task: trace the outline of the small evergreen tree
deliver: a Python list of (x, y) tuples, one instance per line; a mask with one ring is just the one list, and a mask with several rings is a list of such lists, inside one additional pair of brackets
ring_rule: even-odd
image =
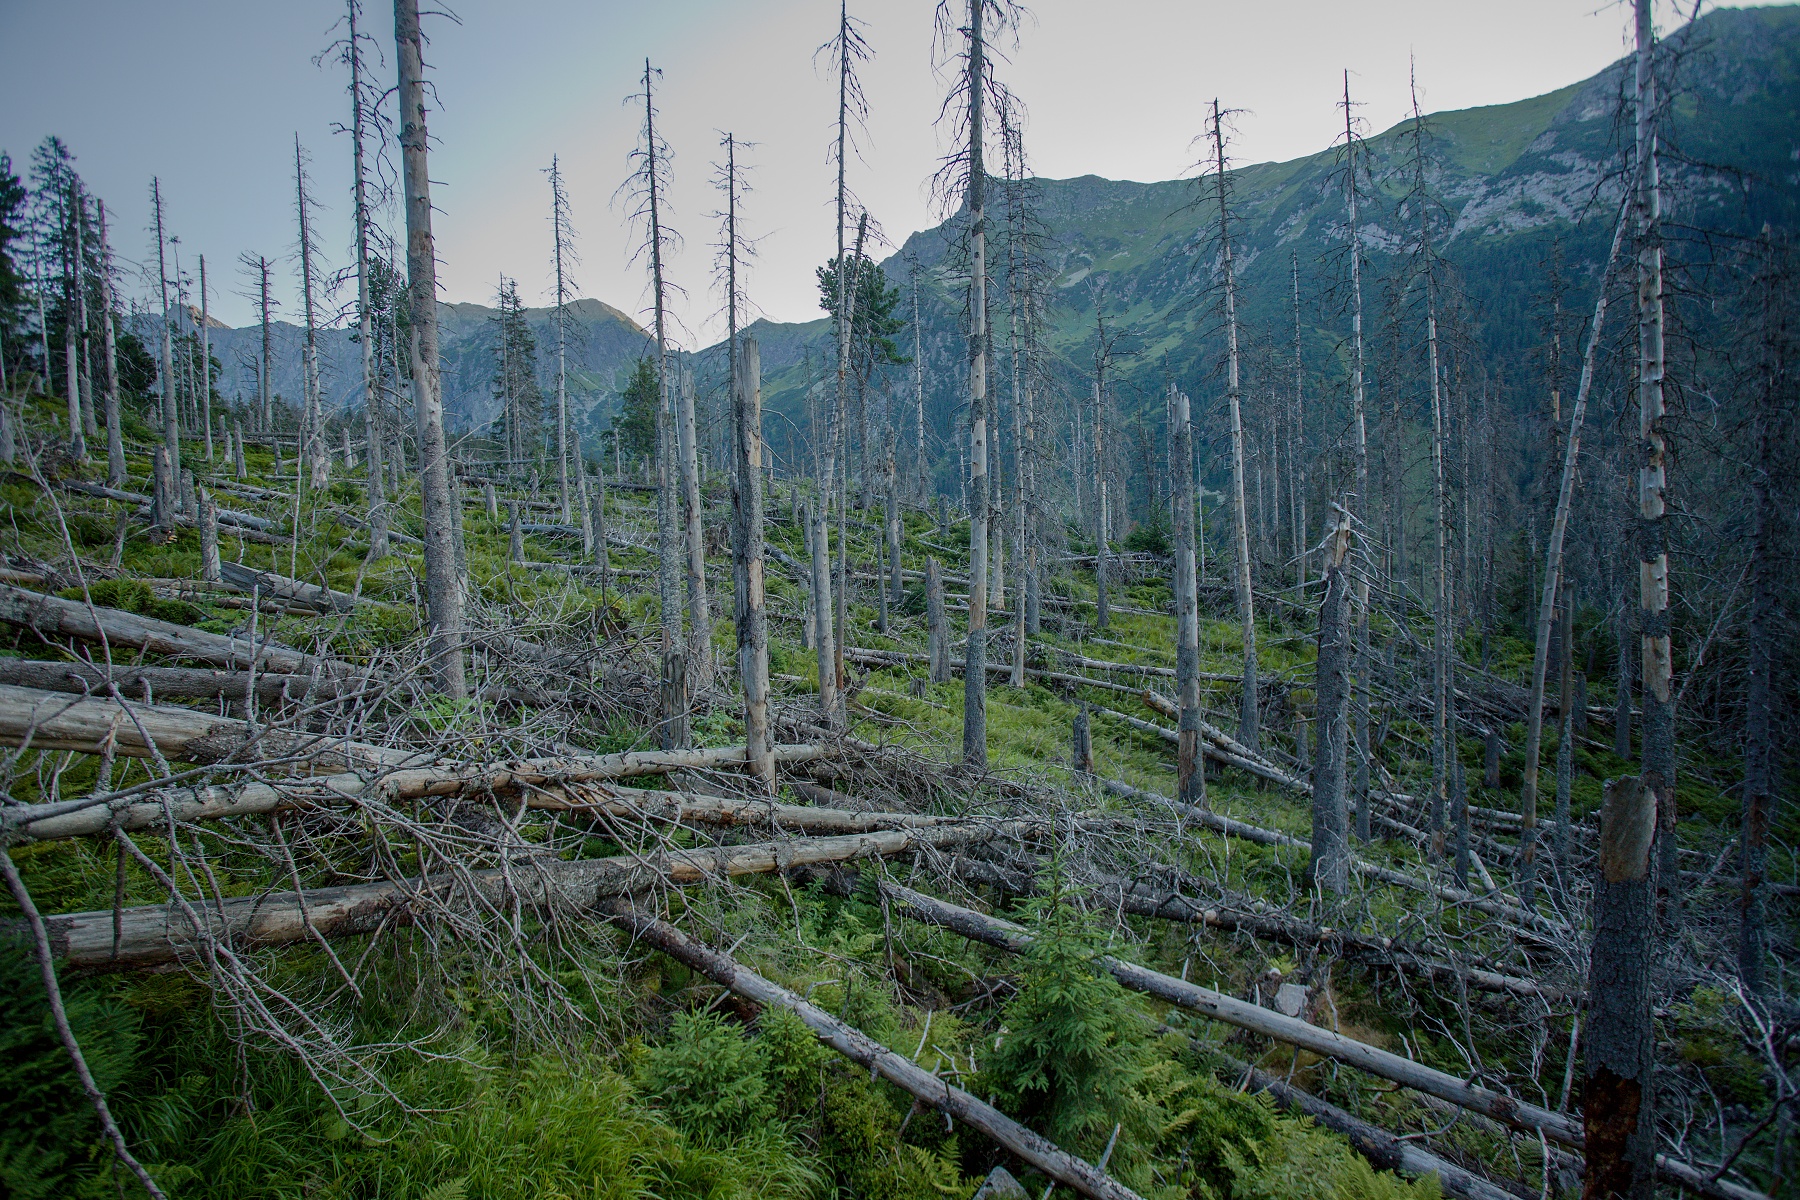
[(1114, 1169), (1127, 1177), (1156, 1135), (1155, 1109), (1139, 1091), (1149, 1057), (1143, 1020), (1118, 982), (1095, 962), (1103, 953), (1100, 938), (1054, 877), (1044, 898), (1031, 904), (1035, 941), (1026, 954), (1018, 992), (1006, 1006), (1002, 1032), (995, 1054), (983, 1064), (990, 1089), (1012, 1114), (1060, 1146), (1093, 1159), (1103, 1152), (1116, 1123), (1122, 1129), (1113, 1159)]
[(656, 445), (656, 421), (660, 390), (654, 361), (647, 356), (638, 360), (621, 396), (621, 406), (608, 431), (622, 454), (635, 460), (653, 455)]

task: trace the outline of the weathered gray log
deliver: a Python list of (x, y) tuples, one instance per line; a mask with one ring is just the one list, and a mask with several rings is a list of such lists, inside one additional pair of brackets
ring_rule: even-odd
[(0, 684), (0, 745), (100, 754), (109, 744), (116, 755), (209, 764), (225, 761), (304, 759), (316, 768), (391, 767), (418, 762), (427, 755), (351, 742), (341, 738), (277, 728), (253, 729), (242, 721), (175, 706), (134, 703)]
[(436, 905), (455, 904), (459, 895), (492, 903), (589, 909), (601, 899), (642, 892), (660, 885), (676, 885), (773, 872), (813, 864), (898, 855), (922, 849), (966, 846), (1018, 831), (1008, 823), (966, 823), (942, 828), (879, 832), (839, 837), (786, 839), (733, 847), (702, 848), (569, 862), (538, 856), (498, 869), (289, 892), (277, 892), (189, 904), (208, 924), (207, 930), (196, 930), (180, 905), (153, 905), (119, 909), (118, 953), (114, 953), (114, 909), (45, 917), (55, 953), (73, 968), (124, 969), (152, 967), (193, 957), (204, 936), (246, 947), (283, 945), (311, 938), (360, 935), (415, 919), (425, 899)]
[[(1553, 919), (1509, 903), (1415, 877), (1359, 858), (1351, 858), (1351, 870), (1383, 883), (1416, 891), (1548, 934), (1565, 935), (1569, 929)], [(1116, 780), (1101, 780), (1106, 790), (1121, 796), (1174, 809), (1183, 819), (1226, 835), (1265, 845), (1285, 847), (1311, 854), (1311, 842), (1274, 830), (1270, 830), (1215, 813), (1182, 805), (1166, 796), (1145, 791)]]
[(793, 1012), (827, 1045), (855, 1063), (883, 1077), (917, 1098), (980, 1132), (1053, 1179), (1095, 1200), (1137, 1200), (1136, 1194), (1089, 1163), (1066, 1152), (969, 1093), (890, 1050), (799, 996), (737, 963), (729, 954), (701, 946), (671, 925), (644, 914), (625, 901), (603, 902), (600, 908), (634, 936), (740, 996), (764, 1006), (777, 1006)]
[[(129, 492), (103, 485), (74, 480), (62, 480), (61, 484), (65, 489), (100, 498), (135, 504), (143, 510), (139, 515), (149, 515), (156, 505), (152, 496)], [(249, 514), (221, 508), (218, 513), (218, 523), (271, 534), (276, 528), (275, 522)], [(184, 517), (182, 524), (193, 524), (192, 517)]]
[[(370, 791), (392, 800), (491, 794), (512, 795), (522, 791), (546, 807), (554, 807), (569, 786), (662, 773), (677, 769), (704, 769), (743, 765), (742, 746), (673, 752), (633, 752), (589, 758), (540, 759), (498, 764), (452, 764), (385, 771), (351, 771), (277, 786), (261, 782), (165, 790), (156, 802), (145, 802), (133, 795), (110, 801), (80, 800), (0, 810), (0, 826), (9, 840), (50, 840), (99, 834), (116, 824), (127, 830), (148, 827), (165, 820), (196, 821), (267, 813), (299, 808), (341, 806)], [(796, 764), (823, 757), (827, 749), (810, 743), (775, 746), (775, 762)]]
[[(190, 699), (219, 698), (241, 701), (247, 697), (252, 677), (249, 672), (200, 668), (154, 667), (0, 658), (0, 684), (79, 694), (110, 695), (109, 686), (115, 686), (129, 699), (141, 698), (148, 687), (151, 697), (161, 699)], [(254, 678), (258, 701), (274, 703), (285, 699), (328, 698), (356, 691), (356, 681), (341, 677), (315, 678), (308, 676), (259, 674)]]
[(1195, 924), (1300, 946), (1323, 947), (1334, 956), (1387, 966), (1435, 983), (1454, 984), (1460, 979), (1474, 990), (1522, 996), (1540, 996), (1560, 1003), (1579, 998), (1537, 981), (1463, 963), (1451, 963), (1393, 939), (1341, 929), (1323, 928), (1276, 913), (1256, 913), (1202, 902), (1136, 882), (1103, 879), (1097, 890), (1106, 907), (1132, 915)]
[(1417, 1145), (1366, 1122), (1337, 1107), (1252, 1066), (1225, 1055), (1220, 1055), (1232, 1069), (1247, 1079), (1251, 1091), (1265, 1091), (1283, 1107), (1310, 1117), (1319, 1124), (1342, 1135), (1375, 1168), (1418, 1177), (1436, 1175), (1445, 1194), (1467, 1200), (1518, 1200), (1517, 1196), (1484, 1177), (1462, 1169)]
[[(1538, 1132), (1562, 1144), (1578, 1148), (1582, 1143), (1581, 1127), (1567, 1115), (1486, 1089), (1381, 1049), (1242, 1000), (1112, 957), (1095, 960), (1124, 986), (1231, 1025), (1340, 1061), (1375, 1075), (1428, 1094), (1522, 1130)], [(963, 936), (1014, 953), (1023, 953), (1034, 938), (1019, 926), (884, 881), (881, 893), (905, 916), (955, 931)]]
[(238, 563), (220, 563), (222, 582), (247, 593), (259, 590), (264, 595), (326, 611), (348, 611), (364, 598), (326, 588), (271, 572), (258, 571)]
[(248, 668), (254, 658), (258, 672), (309, 673), (316, 667), (326, 674), (345, 674), (354, 671), (348, 664), (281, 646), (263, 643), (253, 656), (249, 642), (111, 608), (93, 606), (0, 583), (0, 622), (31, 629), (48, 638), (65, 637), (139, 649), (165, 655), (189, 658), (235, 668)]

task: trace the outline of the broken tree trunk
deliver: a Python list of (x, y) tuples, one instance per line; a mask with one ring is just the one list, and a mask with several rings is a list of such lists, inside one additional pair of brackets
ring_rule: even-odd
[(1136, 1194), (1097, 1168), (1061, 1149), (967, 1092), (883, 1046), (794, 993), (741, 966), (728, 954), (698, 944), (671, 925), (641, 913), (627, 901), (603, 902), (600, 907), (632, 935), (733, 992), (760, 1005), (782, 1007), (795, 1013), (827, 1046), (967, 1126), (976, 1129), (1040, 1171), (1093, 1200), (1137, 1200)]
[(949, 633), (945, 617), (943, 580), (935, 557), (929, 557), (927, 561), (925, 586), (927, 611), (928, 655), (931, 683), (949, 682), (951, 676)]
[(1654, 1046), (1651, 1001), (1651, 970), (1655, 955), (1655, 845), (1659, 825), (1657, 792), (1634, 776), (1609, 782), (1603, 799), (1593, 938), (1589, 974), (1589, 1011), (1585, 1029), (1582, 1111), (1586, 1140), (1585, 1198), (1636, 1198), (1652, 1196), (1656, 1131), (1653, 1090)]
[[(192, 957), (206, 938), (249, 947), (276, 946), (306, 940), (374, 933), (385, 926), (408, 923), (418, 915), (421, 899), (442, 907), (464, 896), (478, 904), (587, 910), (599, 899), (643, 892), (658, 887), (782, 871), (801, 866), (975, 844), (1007, 833), (1008, 824), (966, 824), (942, 828), (880, 832), (839, 837), (788, 839), (730, 847), (675, 850), (653, 857), (637, 854), (567, 862), (539, 857), (518, 860), (506, 868), (289, 892), (51, 916), (45, 919), (56, 955), (75, 968), (128, 969), (158, 966)], [(206, 929), (195, 929), (189, 911), (205, 919)]]
[(1177, 695), (1178, 699), (1177, 796), (1183, 802), (1205, 808), (1207, 801), (1204, 769), (1200, 747), (1200, 698), (1195, 525), (1195, 493), (1190, 400), (1187, 395), (1170, 385), (1172, 435), (1169, 457), (1170, 484), (1173, 496), (1175, 543), (1173, 591), (1177, 616)]
[(1312, 829), (1313, 853), (1308, 872), (1315, 887), (1339, 896), (1346, 894), (1349, 884), (1349, 842), (1347, 795), (1350, 683), (1350, 576), (1344, 568), (1352, 529), (1349, 511), (1337, 507), (1334, 528), (1323, 557), (1325, 590), (1320, 609), (1315, 693), (1320, 737), (1313, 778)]
[(774, 784), (774, 762), (770, 752), (772, 740), (768, 710), (770, 690), (764, 563), (765, 535), (763, 526), (760, 350), (756, 338), (745, 338), (736, 357), (737, 378), (734, 382), (734, 406), (737, 448), (734, 488), (740, 557), (735, 585), (743, 591), (737, 602), (739, 673), (745, 699), (746, 752), (751, 774), (772, 788)]

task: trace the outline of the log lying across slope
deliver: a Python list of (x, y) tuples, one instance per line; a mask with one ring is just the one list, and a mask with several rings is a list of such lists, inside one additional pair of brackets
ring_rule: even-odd
[[(277, 784), (259, 781), (160, 790), (154, 802), (137, 794), (0, 809), (0, 826), (12, 840), (51, 840), (150, 827), (171, 819), (188, 822), (316, 807), (338, 807), (368, 795), (391, 801), (524, 793), (529, 807), (612, 811), (617, 815), (656, 813), (667, 793), (636, 793), (613, 800), (568, 789), (683, 769), (717, 769), (743, 765), (743, 746), (664, 752), (635, 752), (587, 757), (549, 757), (505, 762), (420, 764), (421, 754), (269, 728), (252, 733), (246, 723), (175, 707), (128, 705), (0, 686), (0, 744), (22, 744), (28, 736), (35, 747), (99, 753), (110, 736), (121, 753), (149, 756), (143, 733), (149, 732), (166, 759), (206, 762), (254, 748), (258, 757), (342, 767), (347, 753), (359, 769)], [(715, 810), (714, 824), (774, 823), (781, 828), (784, 806), (744, 801), (741, 817), (724, 817), (731, 805), (711, 797), (682, 797), (694, 811)], [(828, 746), (790, 743), (773, 749), (776, 764), (793, 765), (826, 757)], [(6, 704), (7, 693), (24, 693), (18, 704)], [(840, 822), (835, 829), (856, 828)]]
[[(1541, 933), (1562, 936), (1570, 932), (1565, 925), (1541, 914), (1506, 902), (1413, 876), (1360, 858), (1352, 858), (1350, 867), (1358, 874), (1388, 884), (1431, 895), (1447, 903), (1465, 906), (1498, 919), (1514, 922)], [(1175, 812), (1184, 820), (1227, 835), (1256, 843), (1310, 852), (1311, 842), (1274, 830), (1270, 830), (1212, 812), (1180, 804), (1167, 796), (1142, 790), (1117, 780), (1107, 779), (1100, 781), (1107, 791), (1126, 798), (1157, 805)]]
[(600, 908), (636, 937), (733, 992), (760, 1005), (783, 1007), (797, 1014), (821, 1041), (852, 1061), (889, 1080), (916, 1098), (981, 1132), (1045, 1174), (1093, 1200), (1138, 1200), (1137, 1194), (1092, 1165), (1072, 1155), (962, 1089), (924, 1069), (789, 991), (737, 963), (729, 954), (701, 946), (670, 925), (638, 911), (627, 901), (603, 902)]
[[(653, 888), (768, 873), (807, 865), (897, 855), (924, 849), (949, 849), (1028, 832), (1032, 823), (1003, 821), (819, 838), (794, 838), (733, 847), (703, 848), (573, 861), (522, 854), (506, 868), (441, 873), (426, 877), (228, 898), (221, 903), (201, 900), (45, 917), (55, 952), (71, 966), (92, 969), (126, 969), (156, 966), (194, 956), (209, 938), (247, 947), (284, 945), (311, 938), (367, 934), (389, 925), (409, 923), (432, 907), (523, 903), (524, 907), (590, 909), (602, 899), (640, 893)], [(115, 953), (115, 914), (119, 935)]]
[(253, 663), (259, 672), (303, 674), (317, 670), (328, 675), (353, 674), (355, 669), (340, 661), (272, 644), (262, 644), (253, 652), (248, 640), (229, 637), (158, 619), (0, 584), (0, 622), (36, 631), (46, 638), (66, 637), (190, 659), (235, 669), (248, 669)]
[(1228, 1059), (1229, 1064), (1243, 1076), (1252, 1091), (1265, 1091), (1283, 1107), (1310, 1117), (1321, 1125), (1345, 1136), (1355, 1150), (1375, 1167), (1417, 1177), (1436, 1175), (1445, 1194), (1467, 1200), (1519, 1200), (1510, 1192), (1486, 1178), (1456, 1166), (1419, 1145), (1396, 1136), (1248, 1064)]
[(0, 683), (77, 694), (109, 695), (113, 686), (129, 698), (140, 698), (147, 692), (158, 699), (210, 699), (245, 700), (253, 687), (261, 703), (336, 697), (357, 691), (360, 681), (345, 677), (258, 673), (212, 668), (160, 667), (123, 664), (0, 658)]
[(398, 767), (429, 760), (430, 754), (381, 747), (278, 727), (254, 729), (245, 722), (178, 706), (132, 703), (0, 684), (0, 745), (27, 746), (37, 749), (101, 753), (109, 746), (116, 755), (210, 764), (229, 760), (305, 760), (309, 766), (332, 769)]
[[(1580, 1124), (1568, 1116), (1475, 1085), (1378, 1048), (1244, 1001), (1109, 956), (1097, 961), (1123, 985), (1221, 1021), (1345, 1063), (1529, 1132), (1539, 1132), (1562, 1144), (1578, 1147), (1583, 1143)], [(881, 884), (883, 894), (904, 915), (1014, 953), (1024, 952), (1034, 939), (1022, 927), (889, 883)]]

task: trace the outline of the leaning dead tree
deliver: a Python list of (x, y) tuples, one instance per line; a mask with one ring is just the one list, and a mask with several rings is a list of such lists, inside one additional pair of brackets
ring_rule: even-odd
[(458, 568), (454, 505), (444, 425), (438, 340), (436, 260), (432, 231), (424, 71), (418, 0), (394, 0), (399, 73), (400, 134), (406, 215), (410, 329), (410, 360), (425, 537), (427, 619), (430, 627), (432, 669), (438, 689), (453, 700), (467, 695), (463, 653), (464, 582)]

